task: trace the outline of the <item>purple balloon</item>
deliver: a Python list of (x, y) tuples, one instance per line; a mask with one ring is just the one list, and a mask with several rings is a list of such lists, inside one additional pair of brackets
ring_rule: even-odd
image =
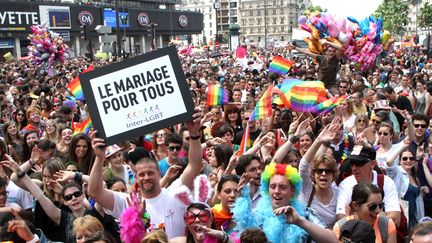
[(306, 23), (307, 21), (307, 17), (303, 15), (300, 15), (298, 18), (298, 24), (301, 25)]

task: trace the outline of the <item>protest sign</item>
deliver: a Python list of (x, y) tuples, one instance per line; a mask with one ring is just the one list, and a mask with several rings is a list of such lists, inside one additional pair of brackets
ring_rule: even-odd
[(175, 47), (171, 46), (104, 67), (98, 68), (92, 72), (84, 73), (79, 76), (94, 127), (98, 132), (98, 137), (104, 138), (107, 146), (163, 128), (186, 121), (191, 119), (194, 107), (191, 95)]

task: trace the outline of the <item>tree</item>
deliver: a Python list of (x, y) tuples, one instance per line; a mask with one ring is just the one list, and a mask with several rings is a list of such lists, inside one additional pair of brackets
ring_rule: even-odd
[(373, 17), (381, 17), (383, 20), (383, 28), (391, 33), (400, 34), (403, 32), (404, 28), (408, 23), (408, 5), (407, 1), (397, 0), (384, 0), (375, 12)]
[(320, 5), (313, 6), (312, 4), (310, 5), (306, 8), (306, 9), (304, 13), (304, 15), (307, 15), (308, 13), (323, 12), (327, 12), (327, 9), (323, 9)]
[(427, 2), (421, 7), (419, 15), (417, 16), (418, 26), (420, 28), (425, 28), (432, 27), (432, 5), (428, 2)]

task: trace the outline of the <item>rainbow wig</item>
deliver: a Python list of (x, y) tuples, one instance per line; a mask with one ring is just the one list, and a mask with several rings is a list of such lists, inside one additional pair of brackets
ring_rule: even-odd
[(272, 162), (266, 166), (262, 174), (261, 179), (261, 191), (266, 195), (270, 194), (269, 193), (269, 186), (270, 178), (277, 174), (281, 175), (285, 175), (288, 180), (291, 184), (295, 191), (291, 200), (296, 199), (300, 193), (301, 191), (302, 180), (301, 177), (296, 168), (292, 167), (291, 165), (283, 164), (278, 164), (274, 162)]

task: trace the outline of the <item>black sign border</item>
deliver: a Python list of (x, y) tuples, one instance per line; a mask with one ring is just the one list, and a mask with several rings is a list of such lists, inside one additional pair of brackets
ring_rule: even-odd
[[(97, 131), (97, 137), (105, 139), (106, 145), (110, 145), (134, 138), (155, 131), (172, 126), (172, 125), (191, 120), (194, 112), (194, 104), (190, 93), (189, 86), (186, 81), (179, 57), (178, 57), (176, 48), (174, 46), (170, 46), (125, 60), (121, 62), (98, 68), (91, 72), (80, 74), (79, 76), (90, 116), (92, 120), (93, 126)], [(120, 70), (161, 57), (166, 55), (169, 56), (176, 79), (186, 108), (186, 112), (160, 121), (155, 123), (139, 127), (113, 136), (107, 137), (100, 117), (95, 98), (93, 95), (92, 88), (90, 84), (90, 80)], [(172, 104), (174, 110), (176, 104)]]

